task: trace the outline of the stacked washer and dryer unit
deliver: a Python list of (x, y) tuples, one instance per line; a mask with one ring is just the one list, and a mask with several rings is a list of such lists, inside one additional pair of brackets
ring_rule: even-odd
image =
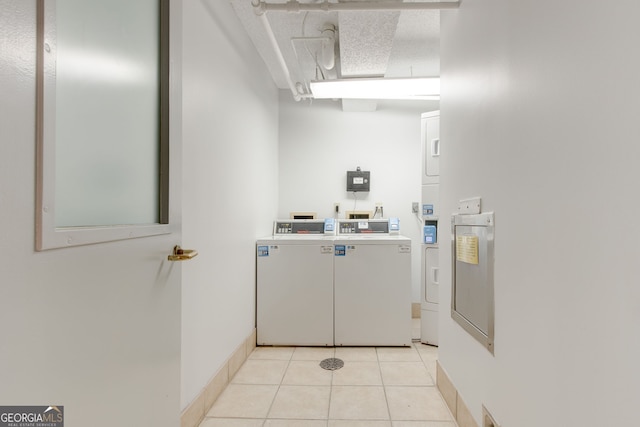
[(440, 112), (423, 113), (421, 118), (422, 140), (422, 210), (423, 230), (421, 252), (421, 343), (433, 345), (438, 345), (439, 279), (438, 217), (439, 213), (439, 174), (440, 134), (439, 130)]
[(399, 221), (386, 219), (354, 220), (328, 220), (288, 220), (275, 222), (273, 237), (257, 240), (257, 345), (344, 346), (411, 346), (411, 240), (399, 235)]

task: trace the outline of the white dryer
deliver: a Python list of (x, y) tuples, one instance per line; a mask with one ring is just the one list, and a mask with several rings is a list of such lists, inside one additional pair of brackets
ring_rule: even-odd
[(421, 120), (422, 130), (422, 215), (424, 227), (421, 260), (421, 342), (433, 345), (438, 345), (439, 256), (439, 251), (437, 243), (437, 238), (440, 192), (439, 180), (440, 134), (439, 130), (440, 112), (435, 111), (428, 113), (424, 113)]
[(321, 220), (289, 220), (275, 221), (273, 236), (257, 240), (257, 279), (256, 315), (257, 345), (334, 346), (333, 276), (335, 223), (333, 219)]
[(423, 241), (421, 247), (422, 251), (421, 258), (422, 263), (421, 268), (422, 275), (421, 282), (421, 342), (426, 344), (438, 346), (438, 340), (439, 282), (440, 271), (439, 268), (439, 250), (437, 242), (437, 219), (425, 220), (423, 235)]
[(394, 233), (393, 228), (398, 225), (397, 220), (390, 224), (390, 220), (339, 220), (337, 227), (337, 235), (334, 244), (335, 346), (411, 346), (411, 239)]

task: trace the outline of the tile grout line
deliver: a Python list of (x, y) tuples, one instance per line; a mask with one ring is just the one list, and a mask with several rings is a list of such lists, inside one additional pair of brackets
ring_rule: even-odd
[[(331, 378), (329, 392), (329, 399), (327, 411), (327, 421), (326, 423), (327, 427), (328, 427), (329, 423), (330, 416), (331, 410), (331, 404), (333, 392), (334, 382), (335, 370), (331, 370)], [(336, 348), (334, 345), (333, 352), (333, 356), (335, 359), (336, 355)], [(321, 369), (323, 369), (322, 366)]]
[(393, 421), (391, 419), (391, 414), (388, 396), (387, 395), (387, 391), (384, 378), (381, 367), (379, 354), (378, 351), (378, 347), (376, 347), (376, 356), (377, 360), (378, 368), (380, 375), (383, 391), (387, 408), (388, 420), (391, 425), (393, 425)]
[[(433, 386), (442, 400), (451, 417), (451, 421), (455, 427), (458, 427), (457, 417), (454, 415), (449, 406), (446, 402), (438, 386), (437, 381), (437, 373), (435, 372), (432, 374), (428, 367), (427, 362), (423, 357), (420, 351), (419, 351), (416, 346), (416, 350), (418, 350), (418, 353), (426, 368), (434, 383)], [(432, 347), (428, 344), (424, 344), (430, 347)], [(438, 345), (433, 347), (438, 348)], [(422, 343), (419, 344), (422, 345)], [(439, 358), (439, 353), (438, 356)]]
[(297, 347), (293, 347), (293, 351), (292, 351), (291, 355), (287, 361), (287, 364), (283, 373), (282, 377), (279, 382), (277, 386), (276, 392), (266, 413), (262, 425), (264, 426), (269, 418), (272, 409), (274, 404), (282, 385), (282, 383), (291, 363), (292, 359)]
[[(330, 416), (331, 410), (331, 404), (333, 392), (334, 382), (335, 370), (331, 370), (331, 378), (329, 390), (329, 399), (327, 411), (327, 415), (326, 424), (324, 424), (328, 427), (329, 425)], [(333, 357), (336, 358), (336, 348), (334, 345), (333, 350)], [(321, 369), (323, 369), (322, 366)]]
[(432, 386), (435, 386), (435, 379), (431, 373), (424, 358), (423, 357), (418, 347), (418, 344), (421, 345), (423, 344), (420, 342), (414, 343), (413, 346), (418, 354), (419, 357), (427, 373), (431, 379), (433, 383)]

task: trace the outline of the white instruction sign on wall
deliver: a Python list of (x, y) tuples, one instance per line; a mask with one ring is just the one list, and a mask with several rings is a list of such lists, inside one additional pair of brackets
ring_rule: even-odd
[(457, 261), (463, 262), (476, 265), (479, 264), (478, 255), (478, 236), (472, 235), (462, 235), (456, 237), (456, 257)]

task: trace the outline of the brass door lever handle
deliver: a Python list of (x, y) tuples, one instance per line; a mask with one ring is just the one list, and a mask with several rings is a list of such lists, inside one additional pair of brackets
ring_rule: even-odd
[(173, 249), (173, 253), (167, 257), (169, 261), (184, 261), (189, 260), (193, 258), (199, 254), (196, 250), (183, 249), (177, 244)]

